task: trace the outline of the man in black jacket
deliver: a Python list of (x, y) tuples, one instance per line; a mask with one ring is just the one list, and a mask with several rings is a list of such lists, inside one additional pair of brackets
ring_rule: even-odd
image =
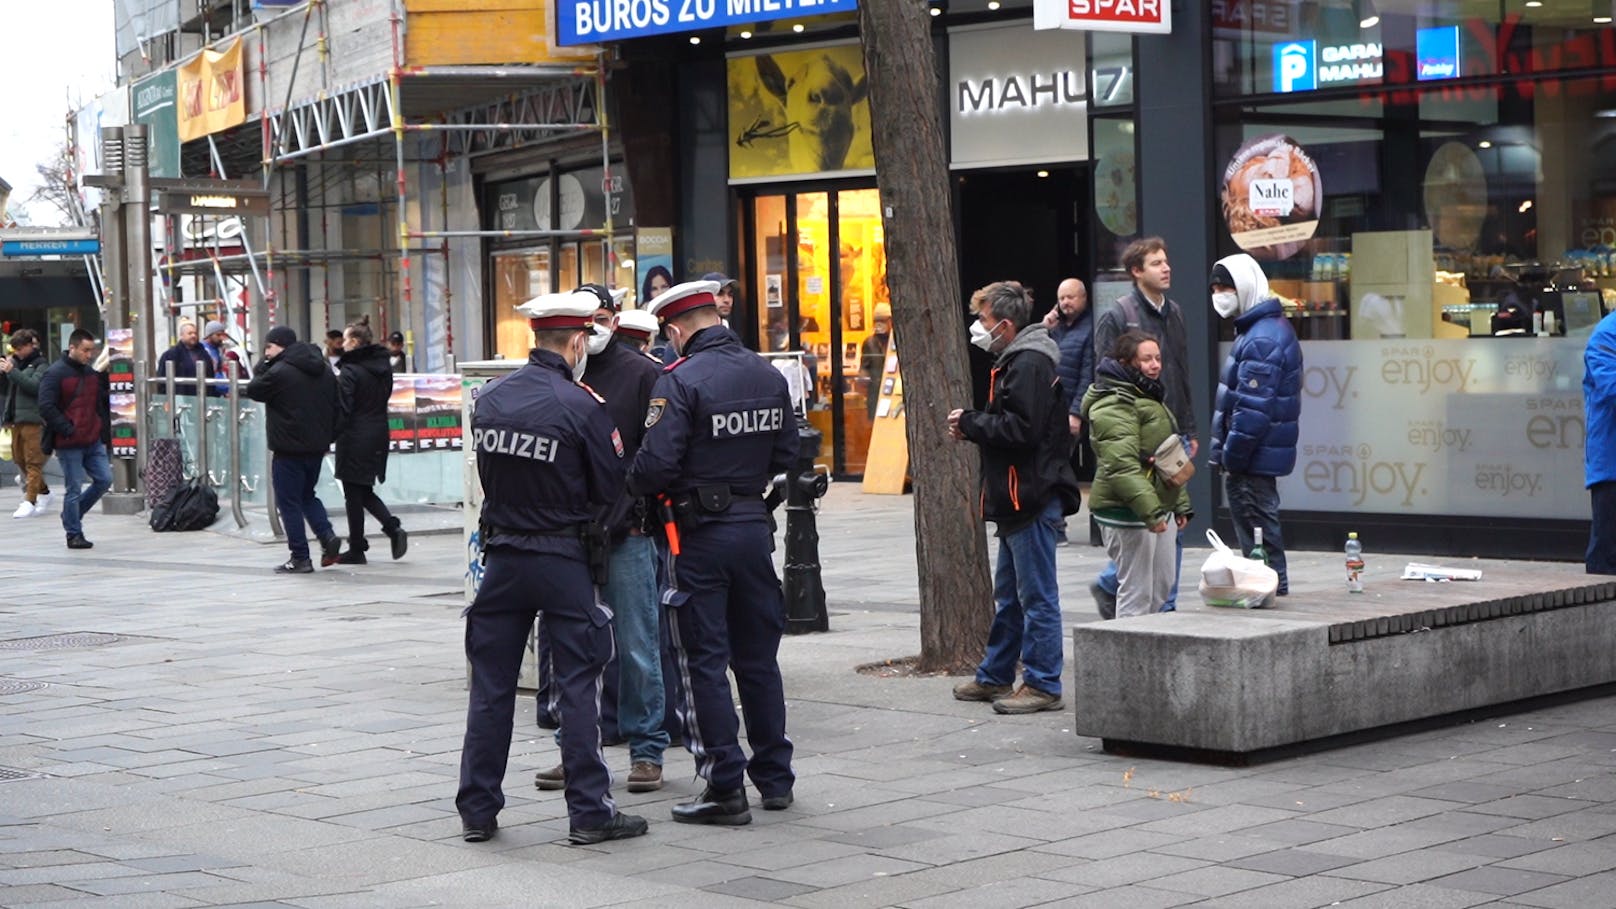
[[(173, 362), (176, 379), (174, 389), (177, 394), (194, 395), (198, 393), (195, 377), (199, 363), (203, 368), (205, 378), (211, 378), (219, 372), (221, 365), (200, 341), (197, 327), (192, 322), (182, 322), (179, 326), (179, 340), (159, 357), (157, 368), (157, 377), (166, 377), (168, 364)], [(204, 393), (219, 395), (224, 394), (224, 390), (208, 387)]]
[(344, 331), (344, 352), (338, 362), (339, 428), (336, 437), (335, 476), (342, 484), (349, 534), (349, 549), (338, 558), (338, 564), (366, 564), (368, 544), (364, 536), (365, 512), (375, 516), (391, 543), (391, 555), (396, 561), (407, 551), (407, 536), (398, 517), (392, 514), (373, 488), (385, 480), (389, 435), (387, 410), (393, 387), (393, 372), (388, 349), (376, 343), (368, 323), (354, 322)]
[[(991, 701), (996, 713), (1019, 714), (1061, 709), (1063, 649), (1055, 559), (1056, 535), (1063, 516), (1078, 511), (1080, 494), (1068, 460), (1070, 439), (1066, 405), (1056, 373), (1061, 351), (1042, 324), (1033, 323), (1031, 295), (1019, 283), (1008, 281), (992, 283), (973, 296), (972, 305), (979, 320), (971, 326), (971, 343), (996, 356), (987, 406), (982, 410), (954, 410), (947, 416), (952, 437), (979, 445), (981, 459), (983, 518), (995, 522), (1000, 540), (995, 575), (995, 614), (985, 655), (973, 680), (954, 687), (954, 697), (964, 701)], [(1024, 665), (1022, 686), (1014, 688), (1017, 659)]]
[(299, 341), (293, 329), (284, 326), (271, 329), (265, 337), (265, 357), (246, 389), (249, 397), (266, 405), (268, 446), (273, 454), (272, 477), (275, 500), (287, 536), (291, 558), (274, 569), (278, 573), (311, 573), (313, 569), (304, 521), (314, 530), (322, 549), (322, 566), (334, 565), (340, 554), (340, 539), (335, 535), (324, 506), (315, 493), (323, 457), (333, 441), (337, 414), (338, 392), (336, 377), (319, 348)]

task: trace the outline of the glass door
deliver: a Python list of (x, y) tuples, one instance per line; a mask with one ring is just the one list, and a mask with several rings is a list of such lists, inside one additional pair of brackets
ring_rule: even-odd
[(884, 237), (877, 189), (846, 190), (837, 194), (838, 287), (843, 355), (843, 472), (851, 474), (863, 474), (890, 335), (891, 318), (885, 279)]

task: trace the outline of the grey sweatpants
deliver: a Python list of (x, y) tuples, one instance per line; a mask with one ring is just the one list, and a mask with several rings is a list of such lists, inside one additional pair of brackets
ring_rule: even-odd
[(1177, 573), (1176, 528), (1170, 517), (1167, 531), (1155, 534), (1144, 528), (1121, 528), (1102, 525), (1101, 530), (1108, 554), (1118, 569), (1118, 583), (1116, 617), (1140, 616), (1160, 612), (1172, 589)]

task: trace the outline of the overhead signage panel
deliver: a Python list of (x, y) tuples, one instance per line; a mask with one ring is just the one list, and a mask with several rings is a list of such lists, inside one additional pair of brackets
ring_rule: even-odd
[(1034, 0), (1034, 26), (1035, 30), (1068, 29), (1146, 34), (1171, 34), (1171, 0)]
[(100, 241), (94, 238), (81, 239), (0, 240), (0, 255), (11, 257), (59, 255), (97, 255), (100, 251)]
[(557, 45), (571, 46), (720, 28), (775, 20), (856, 11), (858, 0), (557, 0)]

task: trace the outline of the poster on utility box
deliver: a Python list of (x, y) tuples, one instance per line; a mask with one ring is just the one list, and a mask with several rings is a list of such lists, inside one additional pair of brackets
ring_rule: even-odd
[(655, 35), (707, 30), (752, 23), (857, 11), (857, 0), (625, 0), (557, 0), (557, 44), (564, 46), (607, 42)]

